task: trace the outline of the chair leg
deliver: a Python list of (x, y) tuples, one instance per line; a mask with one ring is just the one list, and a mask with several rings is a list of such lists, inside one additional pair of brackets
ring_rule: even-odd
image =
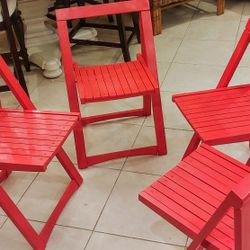
[(161, 7), (159, 6), (155, 7), (153, 7), (151, 11), (152, 22), (153, 26), (153, 34), (156, 35), (161, 34), (162, 30), (162, 24)]
[(10, 46), (10, 50), (12, 57), (15, 70), (15, 72), (20, 83), (25, 92), (26, 92), (29, 96), (28, 91), (26, 84), (21, 66), (21, 64), (17, 50), (15, 40), (14, 35), (12, 31), (11, 25), (9, 20), (7, 21), (6, 19), (6, 32), (8, 41)]
[(10, 175), (12, 171), (6, 170), (2, 170), (0, 173), (0, 183), (6, 179), (7, 179), (9, 175)]
[(195, 133), (194, 134), (184, 154), (182, 158), (183, 159), (191, 153), (199, 146), (200, 140), (199, 136)]
[(133, 13), (131, 14), (132, 16), (133, 26), (134, 26), (136, 37), (139, 44), (140, 42), (140, 36), (139, 21), (139, 15), (137, 13)]
[(0, 205), (5, 212), (18, 229), (30, 244), (34, 249), (40, 250), (45, 249), (46, 245), (46, 243), (42, 241), (42, 240), (34, 229), (15, 204), (1, 186), (0, 188)]
[(156, 138), (158, 150), (158, 154), (161, 155), (163, 155), (167, 153), (166, 139), (164, 125), (163, 115), (161, 101), (160, 93), (159, 92), (155, 92), (157, 93), (153, 94), (152, 99), (153, 112), (155, 127)]
[(116, 15), (118, 29), (120, 41), (122, 51), (124, 59), (124, 61), (130, 61), (131, 59), (130, 57), (128, 45), (126, 37), (126, 33), (123, 21), (122, 15), (118, 14), (120, 15)]
[(217, 15), (222, 15), (224, 13), (225, 5), (225, 0), (217, 0)]
[(151, 115), (151, 96), (149, 95), (147, 96), (143, 96), (143, 112), (144, 116), (147, 116)]
[(28, 55), (27, 50), (25, 44), (24, 29), (24, 25), (21, 17), (21, 13), (19, 10), (15, 18), (16, 18), (15, 23), (14, 21), (13, 25), (18, 42), (20, 47), (20, 51), (22, 55), (24, 65), (27, 72), (31, 71), (30, 70), (30, 64)]
[(59, 161), (71, 179), (76, 181), (76, 183), (80, 186), (82, 184), (83, 180), (81, 176), (72, 162), (68, 156), (62, 148), (61, 148), (57, 154), (58, 155), (56, 155)]
[(85, 144), (85, 142), (83, 130), (84, 129), (82, 125), (81, 120), (80, 120), (76, 126), (74, 130), (74, 136), (76, 151), (77, 156), (78, 168), (82, 169), (88, 167), (87, 156)]

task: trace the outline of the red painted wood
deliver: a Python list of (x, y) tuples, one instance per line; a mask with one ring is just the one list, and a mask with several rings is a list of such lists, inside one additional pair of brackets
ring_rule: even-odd
[(250, 113), (249, 105), (250, 97), (250, 84), (241, 85), (230, 87), (228, 86), (246, 50), (249, 44), (250, 38), (250, 21), (248, 21), (244, 31), (229, 61), (217, 86), (216, 89), (189, 93), (180, 94), (173, 96), (173, 100), (176, 104), (193, 129), (195, 133), (186, 150), (184, 157), (197, 148), (201, 140), (202, 141), (212, 145), (224, 144), (245, 141), (249, 141), (250, 135), (249, 127), (250, 121), (248, 118)]
[(56, 16), (58, 21), (65, 21), (74, 19), (87, 18), (99, 16), (103, 16), (117, 14), (121, 14), (125, 13), (146, 11), (149, 10), (149, 2), (144, 0), (132, 0), (128, 1), (125, 1), (114, 3), (98, 5), (92, 5), (81, 7), (74, 7), (70, 8), (58, 9), (56, 11)]
[(71, 131), (75, 128), (76, 124), (80, 122), (80, 118), (78, 113), (73, 113), (41, 111), (37, 111), (35, 107), (5, 63), (0, 55), (0, 75), (4, 80), (24, 110), (6, 109), (0, 107), (0, 170), (2, 170), (0, 174), (0, 181), (6, 180), (12, 171), (22, 171), (41, 172), (46, 171), (48, 165), (54, 156), (57, 156), (64, 169), (70, 178), (70, 182), (54, 210), (45, 224), (40, 234), (37, 233), (32, 226), (1, 186), (0, 188), (0, 206), (5, 212), (21, 233), (29, 243), (33, 249), (45, 249), (49, 238), (57, 220), (66, 204), (75, 191), (78, 189), (82, 182), (82, 178), (71, 161), (61, 147)]
[[(58, 30), (68, 95), (69, 104), (71, 112), (80, 112), (78, 96), (82, 104), (116, 100), (138, 96), (143, 96), (143, 108), (139, 109), (117, 112), (110, 114), (104, 114), (88, 117), (81, 116), (81, 122), (75, 131), (75, 138), (78, 162), (79, 168), (84, 168), (105, 161), (118, 158), (141, 154), (155, 154), (162, 155), (167, 153), (163, 116), (159, 89), (156, 60), (149, 2), (146, 0), (131, 0), (113, 3), (62, 9), (56, 11)], [(83, 66), (73, 63), (66, 21), (81, 18), (97, 17), (102, 15), (115, 14), (129, 13), (132, 12), (139, 12), (140, 20), (140, 32), (141, 36), (142, 52), (135, 61), (118, 63), (106, 65)], [(131, 116), (151, 115), (151, 106), (152, 104), (154, 118), (156, 139), (157, 143), (148, 150), (148, 147), (145, 148), (126, 150), (119, 152), (114, 152), (93, 156), (88, 156), (84, 142), (84, 135), (82, 127), (90, 123), (111, 119), (121, 118)]]
[[(175, 167), (144, 190), (139, 194), (139, 198), (142, 202), (180, 230), (194, 240), (187, 249), (194, 250), (202, 246), (209, 249), (248, 249), (249, 245), (249, 225), (250, 183), (250, 174), (247, 166), (203, 143), (198, 149), (194, 151)], [(233, 214), (234, 208), (236, 212)]]

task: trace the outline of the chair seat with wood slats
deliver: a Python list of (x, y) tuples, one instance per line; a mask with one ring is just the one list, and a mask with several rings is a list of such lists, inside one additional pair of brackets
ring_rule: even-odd
[(102, 101), (114, 99), (123, 98), (141, 95), (149, 93), (153, 93), (158, 88), (158, 84), (154, 79), (151, 72), (142, 60), (128, 62), (112, 64), (108, 65), (97, 66), (79, 67), (75, 64), (75, 71), (77, 82), (80, 98), (82, 103), (91, 102)]
[(250, 112), (250, 108), (249, 104), (250, 98), (250, 84), (238, 86), (223, 88), (206, 91), (202, 91), (191, 93), (176, 95), (172, 97), (174, 101), (192, 127), (199, 135), (202, 141), (213, 145), (218, 144), (229, 143), (236, 140), (239, 141), (250, 141), (250, 120), (249, 116)]
[[(226, 155), (203, 143), (198, 149), (194, 151), (169, 172), (160, 178), (150, 186), (140, 193), (139, 198), (146, 205), (190, 237), (194, 239), (228, 195), (231, 190), (234, 189), (239, 182), (250, 173), (250, 168)], [(227, 213), (208, 236), (202, 245), (210, 249), (234, 249), (234, 216), (233, 209), (229, 209)]]
[(52, 113), (48, 112), (26, 111), (6, 109), (0, 109), (0, 170), (7, 170), (10, 168), (14, 171), (45, 171), (48, 163), (50, 162), (53, 156), (57, 153), (57, 149), (61, 146), (73, 128), (78, 118), (78, 115), (73, 113)]

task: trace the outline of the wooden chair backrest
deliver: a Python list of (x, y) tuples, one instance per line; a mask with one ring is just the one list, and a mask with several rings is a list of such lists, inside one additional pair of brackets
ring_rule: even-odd
[(4, 80), (7, 86), (8, 86), (10, 90), (16, 98), (20, 105), (26, 110), (36, 110), (36, 108), (28, 96), (25, 92), (16, 78), (4, 60), (0, 54), (0, 75)]
[(249, 44), (250, 40), (250, 18), (247, 23), (239, 41), (229, 61), (217, 86), (217, 88), (221, 88), (226, 87), (228, 86), (240, 62)]
[(117, 2), (105, 4), (91, 5), (84, 6), (59, 9), (56, 10), (57, 24), (62, 55), (62, 59), (64, 67), (65, 76), (67, 87), (70, 109), (73, 112), (79, 112), (79, 102), (71, 100), (77, 100), (77, 93), (75, 83), (75, 78), (73, 68), (73, 63), (68, 32), (67, 23), (68, 20), (87, 18), (110, 15), (128, 13), (139, 12), (140, 22), (141, 48), (141, 53), (143, 58), (155, 77), (158, 81), (157, 67), (156, 62), (155, 50), (152, 27), (150, 8), (148, 0), (131, 0), (127, 1)]

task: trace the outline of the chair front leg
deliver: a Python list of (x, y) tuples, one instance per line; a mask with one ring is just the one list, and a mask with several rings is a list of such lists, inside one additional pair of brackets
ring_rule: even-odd
[(46, 246), (46, 243), (40, 238), (38, 234), (31, 225), (21, 212), (17, 207), (15, 203), (13, 202), (9, 196), (4, 190), (1, 186), (0, 189), (0, 205), (10, 219), (16, 226), (21, 233), (35, 250), (44, 250)]
[(156, 138), (158, 150), (158, 154), (161, 155), (163, 155), (167, 153), (167, 149), (165, 132), (164, 125), (163, 114), (162, 110), (161, 99), (160, 94), (158, 89), (156, 92), (156, 93), (153, 94), (152, 99), (153, 112), (155, 127)]
[(195, 134), (193, 135), (191, 140), (182, 158), (183, 159), (195, 150), (199, 145), (201, 140), (200, 139), (197, 133), (193, 133)]

